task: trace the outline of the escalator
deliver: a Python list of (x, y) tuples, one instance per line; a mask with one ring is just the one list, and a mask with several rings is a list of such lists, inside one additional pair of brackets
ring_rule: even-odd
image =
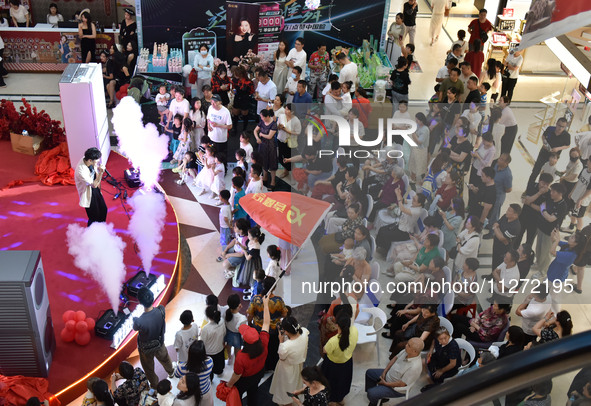
[[(503, 398), (506, 394), (529, 388), (534, 384), (556, 378), (568, 373), (573, 373), (584, 367), (591, 367), (591, 330), (548, 343), (543, 344), (496, 361), (475, 371), (463, 375), (457, 378), (453, 378), (438, 386), (397, 405), (407, 406), (414, 405), (426, 406), (433, 405), (480, 405), (489, 403), (496, 399)], [(572, 379), (569, 377), (566, 387), (555, 388), (553, 395), (557, 392), (561, 394), (560, 398), (553, 396), (551, 405), (565, 405), (567, 398), (566, 393)]]

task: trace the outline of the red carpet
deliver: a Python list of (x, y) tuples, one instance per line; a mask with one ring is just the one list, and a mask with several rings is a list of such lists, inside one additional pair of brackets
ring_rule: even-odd
[[(68, 254), (65, 235), (68, 224), (75, 222), (85, 225), (87, 221), (85, 210), (78, 206), (78, 196), (74, 186), (46, 186), (40, 184), (29, 184), (0, 192), (0, 250), (40, 250), (46, 276), (52, 316), (55, 330), (57, 345), (49, 376), (50, 392), (57, 393), (91, 371), (115, 352), (109, 346), (111, 342), (93, 336), (89, 346), (81, 347), (74, 343), (63, 343), (60, 338), (60, 332), (63, 327), (62, 314), (69, 309), (85, 311), (89, 317), (97, 318), (100, 312), (109, 308), (105, 295), (97, 284), (74, 266), (72, 257)], [(135, 274), (141, 262), (134, 250), (133, 240), (127, 234), (128, 218), (120, 201), (111, 199), (116, 189), (103, 181), (103, 193), (109, 210), (107, 220), (115, 225), (115, 230), (127, 244), (124, 256), (128, 278)], [(179, 241), (177, 222), (172, 207), (168, 203), (166, 223), (159, 253), (153, 262), (152, 273), (157, 275), (164, 274), (168, 283), (175, 267)], [(0, 187), (13, 180), (32, 177), (35, 158), (13, 152), (9, 142), (0, 141)], [(111, 153), (107, 167), (111, 174), (122, 179), (124, 170), (128, 167), (127, 161), (118, 154)], [(129, 190), (130, 197), (134, 190)]]

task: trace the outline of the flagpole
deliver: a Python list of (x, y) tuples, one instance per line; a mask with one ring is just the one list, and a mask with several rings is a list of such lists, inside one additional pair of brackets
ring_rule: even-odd
[(302, 244), (295, 253), (282, 271), (272, 287), (269, 291), (269, 293), (273, 291), (281, 278), (285, 275), (286, 271), (300, 252), (302, 251), (304, 244)]

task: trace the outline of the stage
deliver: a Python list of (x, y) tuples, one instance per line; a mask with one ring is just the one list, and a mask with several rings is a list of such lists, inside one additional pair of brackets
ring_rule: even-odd
[[(52, 318), (57, 343), (49, 375), (49, 391), (57, 395), (62, 404), (66, 404), (81, 395), (86, 389), (86, 377), (91, 376), (103, 376), (110, 372), (136, 348), (136, 335), (129, 336), (116, 351), (109, 347), (112, 342), (93, 336), (88, 346), (81, 347), (75, 343), (64, 343), (60, 338), (60, 333), (64, 326), (62, 315), (66, 310), (82, 310), (90, 317), (97, 319), (101, 313), (109, 308), (106, 297), (96, 282), (85, 275), (75, 266), (66, 244), (66, 231), (68, 224), (75, 223), (85, 225), (87, 221), (85, 210), (78, 205), (78, 197), (75, 186), (46, 186), (38, 182), (0, 191), (0, 250), (39, 250), (45, 270)], [(165, 276), (166, 288), (156, 301), (166, 303), (173, 292), (178, 291), (179, 247), (179, 228), (176, 215), (167, 196), (167, 214), (159, 253), (154, 259), (151, 273)], [(121, 199), (112, 199), (117, 189), (103, 180), (102, 186), (103, 194), (108, 207), (107, 222), (114, 224), (114, 229), (126, 244), (124, 259), (127, 270), (127, 279), (134, 275), (142, 264), (127, 230), (129, 205), (123, 205)], [(11, 151), (10, 141), (0, 141), (0, 159), (3, 163), (0, 172), (0, 189), (12, 180), (32, 178), (36, 158)], [(127, 160), (118, 154), (111, 152), (107, 166), (108, 171), (119, 180), (123, 181), (123, 171), (129, 167)], [(133, 195), (135, 189), (128, 189), (129, 196)], [(72, 158), (74, 166), (79, 158)]]

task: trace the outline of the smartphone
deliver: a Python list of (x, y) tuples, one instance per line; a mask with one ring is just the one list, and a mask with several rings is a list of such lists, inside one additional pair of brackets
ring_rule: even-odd
[(297, 395), (294, 395), (296, 394), (290, 392), (286, 392), (288, 396), (293, 397), (297, 397)]

